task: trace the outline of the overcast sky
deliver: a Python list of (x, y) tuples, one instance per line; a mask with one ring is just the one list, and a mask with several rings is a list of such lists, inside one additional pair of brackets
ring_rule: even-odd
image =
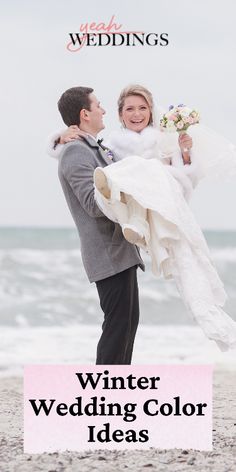
[[(80, 85), (92, 86), (107, 112), (105, 120), (106, 128), (103, 137), (119, 125), (117, 117), (116, 103), (120, 90), (126, 85), (134, 82), (143, 84), (153, 92), (156, 102), (166, 108), (169, 104), (183, 102), (196, 107), (200, 112), (204, 123), (236, 142), (236, 121), (235, 117), (236, 101), (236, 69), (235, 60), (236, 30), (235, 26), (236, 4), (234, 0), (226, 0), (217, 3), (213, 0), (180, 0), (147, 0), (143, 1), (133, 0), (91, 0), (87, 2), (76, 0), (19, 1), (15, 0), (1, 0), (1, 87), (0, 91), (1, 125), (0, 225), (30, 226), (73, 226), (73, 222), (66, 205), (57, 176), (57, 163), (46, 155), (47, 135), (64, 127), (57, 109), (57, 101), (63, 91), (71, 86)], [(108, 23), (113, 14), (123, 29), (157, 33), (168, 32), (170, 43), (168, 47), (97, 47), (85, 48), (77, 53), (69, 53), (66, 48), (70, 32), (78, 32), (81, 23), (102, 22)], [(205, 182), (199, 186), (194, 196), (192, 206), (197, 219), (203, 228), (220, 229), (236, 229), (234, 203), (236, 199), (236, 178), (229, 182)]]

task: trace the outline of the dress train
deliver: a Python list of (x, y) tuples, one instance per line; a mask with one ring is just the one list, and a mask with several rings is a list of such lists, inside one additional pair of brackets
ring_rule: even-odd
[(132, 206), (140, 209), (140, 216), (144, 212), (146, 219), (142, 221), (148, 224), (148, 238), (146, 235), (146, 248), (151, 257), (153, 273), (157, 276), (162, 275), (166, 278), (173, 278), (180, 294), (191, 316), (201, 327), (208, 338), (215, 341), (221, 350), (225, 351), (231, 348), (236, 348), (236, 324), (222, 309), (226, 299), (226, 294), (222, 283), (212, 262), (207, 244), (200, 228), (196, 222), (183, 194), (181, 186), (162, 163), (156, 159), (146, 160), (139, 156), (131, 156), (102, 169), (107, 180), (111, 193), (111, 199), (106, 199), (95, 186), (95, 197), (99, 206), (107, 217), (122, 224), (129, 223), (129, 216), (128, 205), (121, 201), (121, 193), (125, 195), (130, 205), (133, 200)]

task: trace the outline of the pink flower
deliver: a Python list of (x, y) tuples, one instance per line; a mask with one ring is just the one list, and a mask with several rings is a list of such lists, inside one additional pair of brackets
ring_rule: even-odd
[(182, 120), (178, 122), (176, 126), (177, 126), (178, 129), (182, 129), (184, 126), (184, 124)]
[(169, 119), (173, 121), (176, 121), (178, 119), (177, 115), (173, 114), (170, 116), (169, 115)]
[(188, 123), (189, 121), (189, 124), (193, 124), (194, 122), (194, 117), (193, 119), (190, 115), (189, 119)]

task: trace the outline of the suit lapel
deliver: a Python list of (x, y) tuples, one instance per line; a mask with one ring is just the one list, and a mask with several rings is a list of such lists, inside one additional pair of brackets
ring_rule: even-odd
[(87, 136), (83, 138), (89, 145), (91, 147), (97, 150), (100, 156), (103, 160), (108, 165), (112, 164), (113, 161), (108, 157), (105, 151), (103, 151), (103, 150), (93, 138), (89, 136)]
[(113, 160), (109, 157), (107, 155), (106, 151), (104, 151), (99, 145), (98, 150), (98, 151), (100, 155), (103, 159), (108, 165), (112, 164)]

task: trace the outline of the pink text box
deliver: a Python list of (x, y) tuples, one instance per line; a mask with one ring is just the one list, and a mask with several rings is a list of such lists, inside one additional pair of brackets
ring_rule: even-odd
[(147, 449), (151, 447), (170, 449), (177, 448), (204, 450), (212, 450), (212, 366), (184, 365), (99, 366), (83, 365), (27, 365), (24, 374), (24, 450), (28, 453), (38, 453), (70, 450), (75, 451), (102, 449)]

